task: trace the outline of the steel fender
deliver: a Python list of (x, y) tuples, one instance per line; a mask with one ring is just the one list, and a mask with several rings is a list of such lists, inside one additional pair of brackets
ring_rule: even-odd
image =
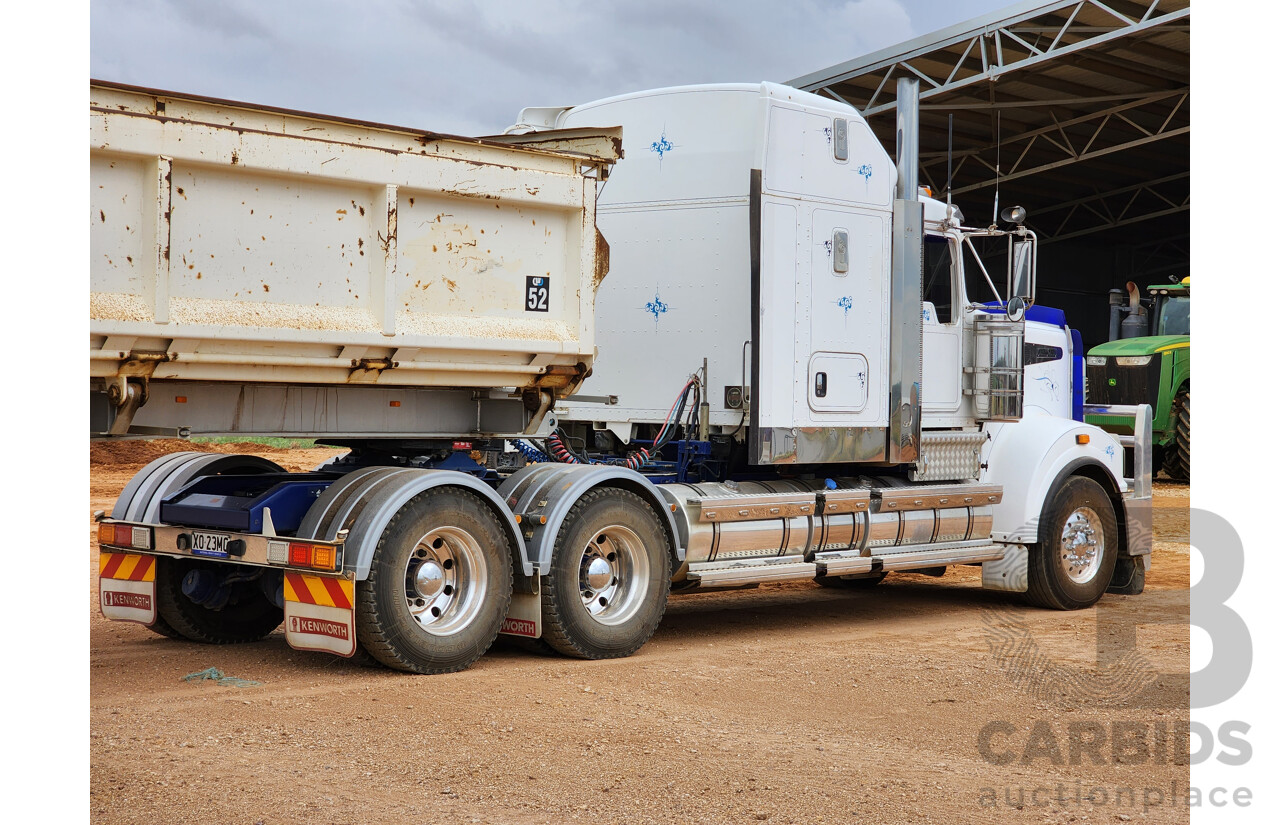
[[(987, 444), (984, 454), (985, 469), (982, 480), (1001, 484), (1004, 489), (1003, 500), (993, 510), (992, 538), (998, 541), (1025, 543), (1037, 543), (1040, 514), (1045, 500), (1062, 471), (1070, 466), (1097, 465), (1106, 472), (1119, 493), (1127, 489), (1123, 476), (1123, 449), (1114, 437), (1097, 427), (1072, 420), (1042, 415), (1030, 415), (1017, 422), (990, 426), (994, 437)], [(1088, 444), (1076, 443), (1079, 435), (1088, 435)]]
[(671, 544), (674, 570), (683, 561), (685, 551), (669, 504), (652, 482), (636, 471), (616, 465), (584, 465), (540, 463), (528, 466), (509, 477), (498, 490), (498, 494), (513, 512), (520, 514), (526, 532), (529, 558), (540, 575), (548, 573), (556, 535), (573, 505), (589, 490), (599, 487), (618, 487), (638, 494), (658, 512)]
[(532, 575), (532, 566), (525, 552), (516, 520), (492, 488), (468, 474), (447, 470), (374, 467), (354, 471), (331, 485), (309, 510), (298, 530), (299, 537), (335, 541), (339, 530), (347, 530), (345, 567), (354, 571), (357, 580), (367, 579), (377, 543), (393, 516), (412, 499), (430, 489), (446, 486), (461, 488), (477, 494), (492, 507), (508, 537), (526, 576)]
[(117, 519), (155, 523), (159, 521), (159, 507), (162, 500), (177, 491), (195, 478), (229, 472), (248, 473), (285, 472), (283, 467), (266, 459), (250, 455), (211, 453), (186, 451), (161, 456), (144, 467), (128, 482), (113, 508), (111, 516)]

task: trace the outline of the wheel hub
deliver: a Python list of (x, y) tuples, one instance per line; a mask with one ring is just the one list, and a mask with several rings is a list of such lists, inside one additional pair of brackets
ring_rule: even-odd
[(613, 565), (606, 558), (594, 557), (587, 565), (585, 575), (588, 587), (595, 592), (603, 591), (611, 585), (616, 577)]
[(647, 581), (649, 573), (648, 556), (638, 535), (628, 528), (620, 525), (611, 525), (598, 533), (584, 546), (579, 565), (579, 590), (583, 605), (591, 616), (603, 624), (613, 625), (626, 621), (638, 610), (647, 591)]
[(1059, 561), (1069, 579), (1082, 584), (1091, 580), (1098, 572), (1105, 550), (1104, 535), (1100, 518), (1092, 508), (1082, 506), (1071, 513), (1064, 524), (1060, 539)]
[(420, 595), (429, 598), (436, 597), (445, 586), (445, 571), (442, 565), (434, 559), (430, 559), (420, 564), (415, 575), (415, 588)]

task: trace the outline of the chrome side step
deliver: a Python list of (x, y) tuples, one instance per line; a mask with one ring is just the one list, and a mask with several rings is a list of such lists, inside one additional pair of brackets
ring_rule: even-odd
[(701, 586), (714, 586), (812, 579), (818, 574), (818, 565), (790, 558), (764, 563), (754, 559), (750, 562), (714, 563), (699, 565), (691, 565), (686, 579)]
[(757, 559), (728, 562), (715, 562), (691, 565), (687, 575), (687, 581), (698, 586), (728, 586), (810, 579), (820, 575), (842, 576), (869, 573), (878, 569), (884, 571), (906, 571), (958, 564), (971, 564), (1002, 559), (1007, 545), (976, 541), (950, 545), (918, 547), (902, 552), (865, 556), (853, 551), (832, 551), (815, 554), (811, 563), (792, 556), (764, 561)]
[(819, 573), (823, 575), (845, 575), (870, 572), (874, 565), (874, 559), (859, 552), (846, 550), (816, 553), (814, 559), (820, 568)]
[(968, 564), (995, 560), (1003, 558), (1006, 545), (998, 544), (981, 544), (977, 546), (956, 546), (916, 550), (877, 557), (881, 562), (881, 569), (885, 571), (900, 571), (956, 564)]

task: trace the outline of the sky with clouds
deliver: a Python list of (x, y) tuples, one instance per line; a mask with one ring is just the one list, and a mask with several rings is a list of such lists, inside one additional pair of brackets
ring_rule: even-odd
[(495, 134), (512, 123), (523, 106), (571, 105), (630, 91), (692, 83), (769, 80), (784, 81), (1008, 6), (1007, 0), (721, 0), (648, 0), (642, 3), (584, 2), (577, 0), (237, 0), (92, 0), (90, 7), (90, 73), (93, 78), (459, 134)]

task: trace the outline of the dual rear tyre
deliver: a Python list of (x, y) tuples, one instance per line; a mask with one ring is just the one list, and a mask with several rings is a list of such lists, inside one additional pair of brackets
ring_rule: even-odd
[(153, 630), (166, 636), (209, 644), (233, 644), (256, 641), (270, 634), (283, 620), (283, 611), (263, 594), (256, 581), (244, 581), (232, 585), (229, 602), (221, 609), (212, 609), (191, 600), (182, 590), (183, 579), (193, 570), (202, 569), (212, 575), (227, 569), (225, 565), (217, 566), (198, 560), (156, 556), (156, 593), (158, 618)]
[(424, 674), (453, 672), (466, 668), (487, 651), (497, 637), (510, 602), (512, 589), (512, 554), (507, 534), (489, 506), (476, 494), (457, 488), (439, 487), (423, 493), (399, 510), (384, 530), (375, 550), (369, 576), (356, 585), (356, 629), (361, 648), (372, 658), (393, 669)]
[(587, 493), (572, 506), (555, 541), (550, 571), (540, 579), (543, 641), (554, 650), (574, 658), (597, 659), (624, 657), (636, 652), (653, 635), (665, 611), (671, 576), (671, 556), (666, 532), (653, 509), (638, 494), (615, 488), (598, 488)]

